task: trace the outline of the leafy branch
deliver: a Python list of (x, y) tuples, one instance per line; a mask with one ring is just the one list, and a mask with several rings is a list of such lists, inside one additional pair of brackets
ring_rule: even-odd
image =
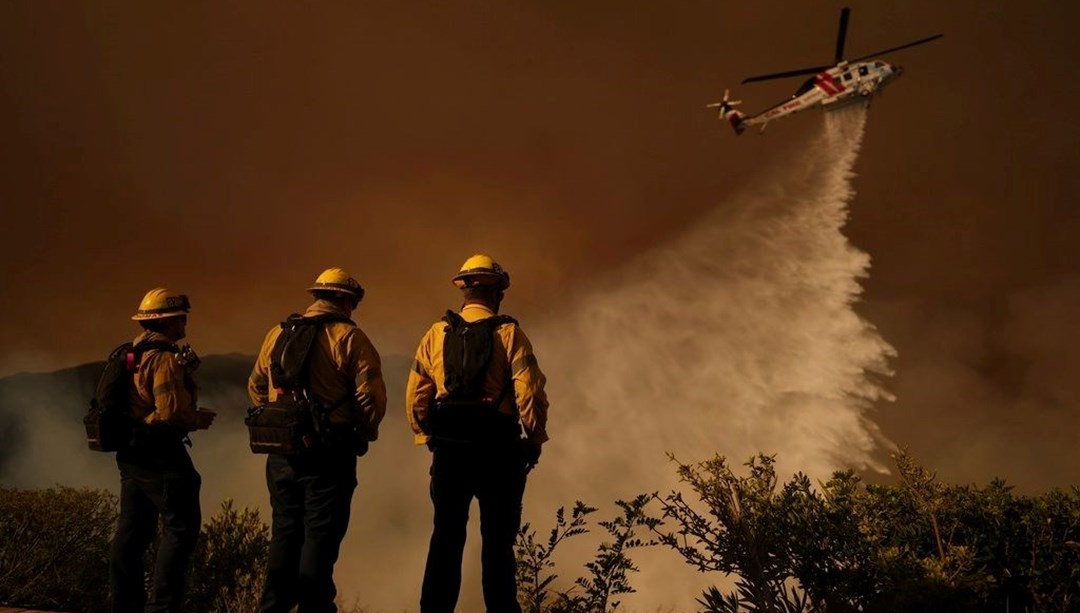
[(568, 590), (557, 590), (552, 587), (557, 577), (551, 570), (555, 564), (552, 557), (555, 549), (568, 538), (589, 532), (586, 517), (597, 510), (577, 501), (568, 521), (563, 507), (556, 512), (556, 523), (545, 544), (537, 542), (530, 526), (526, 524), (519, 533), (517, 544), (519, 598), (526, 613), (605, 613), (618, 610), (620, 603), (616, 596), (635, 592), (628, 575), (639, 570), (629, 557), (630, 550), (653, 545), (656, 541), (643, 539), (637, 536), (639, 529), (654, 530), (661, 521), (650, 517), (645, 513), (645, 507), (652, 499), (653, 495), (640, 495), (631, 501), (616, 501), (622, 513), (613, 519), (597, 522), (612, 540), (601, 542), (594, 559), (584, 565), (588, 575), (576, 578)]

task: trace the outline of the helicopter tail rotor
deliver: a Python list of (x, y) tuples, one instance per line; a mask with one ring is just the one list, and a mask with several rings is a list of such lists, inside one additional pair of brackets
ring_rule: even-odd
[(726, 89), (723, 97), (721, 101), (707, 104), (705, 108), (718, 108), (718, 113), (720, 118), (725, 118), (728, 113), (732, 112), (734, 107), (742, 103), (742, 100), (729, 101), (729, 90)]
[(737, 134), (741, 134), (745, 130), (744, 121), (746, 116), (741, 112), (733, 108), (743, 102), (740, 100), (729, 100), (729, 90), (726, 89), (723, 97), (721, 101), (708, 104), (705, 108), (714, 108), (718, 109), (718, 117), (722, 120), (728, 120)]

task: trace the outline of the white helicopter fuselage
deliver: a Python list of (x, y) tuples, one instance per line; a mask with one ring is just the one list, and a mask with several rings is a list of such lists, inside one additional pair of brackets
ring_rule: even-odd
[(866, 102), (886, 84), (902, 74), (902, 68), (880, 61), (871, 62), (843, 63), (818, 73), (806, 81), (791, 98), (756, 115), (741, 118), (740, 123), (742, 128), (758, 125), (764, 126), (771, 121), (819, 106), (829, 110), (857, 102)]

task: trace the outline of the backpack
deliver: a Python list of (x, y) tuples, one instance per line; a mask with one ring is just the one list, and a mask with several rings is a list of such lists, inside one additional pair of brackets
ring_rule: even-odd
[(448, 310), (442, 321), (446, 322), (443, 350), (444, 379), (448, 401), (479, 401), (483, 392), (483, 384), (491, 361), (495, 333), (498, 327), (505, 323), (517, 324), (516, 320), (508, 316), (498, 315), (472, 322), (468, 322), (455, 312)]
[(169, 351), (175, 353), (181, 351), (175, 344), (163, 341), (145, 341), (136, 345), (125, 343), (116, 348), (107, 359), (88, 410), (84, 418), (88, 445), (91, 450), (103, 452), (113, 452), (130, 445), (138, 422), (131, 414), (130, 398), (133, 375), (140, 363), (143, 353), (150, 350)]
[(447, 394), (431, 407), (429, 428), (434, 438), (470, 442), (498, 436), (495, 432), (518, 433), (517, 419), (498, 413), (497, 409), (504, 395), (513, 391), (512, 385), (508, 383), (498, 398), (485, 396), (483, 388), (493, 355), (496, 330), (505, 323), (517, 324), (516, 320), (509, 316), (499, 315), (471, 322), (464, 320), (459, 314), (448, 310), (442, 321), (446, 322), (443, 352), (444, 384)]
[(282, 455), (294, 455), (315, 444), (325, 433), (328, 423), (328, 414), (335, 407), (351, 397), (351, 392), (341, 402), (325, 408), (311, 396), (307, 387), (307, 374), (311, 351), (317, 336), (327, 323), (342, 322), (355, 326), (351, 319), (340, 315), (331, 314), (314, 317), (305, 317), (294, 313), (280, 324), (282, 330), (270, 352), (270, 381), (278, 392), (278, 399), (249, 409), (245, 422), (249, 431), (249, 444), (253, 453), (270, 453)]

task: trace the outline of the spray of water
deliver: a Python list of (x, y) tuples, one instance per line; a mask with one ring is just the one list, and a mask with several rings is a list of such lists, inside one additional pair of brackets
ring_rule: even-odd
[[(800, 470), (821, 477), (841, 466), (880, 470), (873, 453), (885, 441), (867, 414), (873, 402), (890, 396), (877, 382), (888, 373), (893, 350), (853, 308), (869, 265), (869, 256), (851, 246), (841, 232), (853, 193), (850, 180), (864, 128), (865, 109), (856, 107), (827, 114), (811, 151), (763, 172), (747, 191), (733, 196), (678, 238), (639, 257), (592, 295), (583, 297), (567, 318), (549, 322), (534, 335), (542, 363), (551, 378), (551, 450), (532, 484), (527, 503), (531, 514), (582, 498), (598, 504), (644, 492), (674, 488), (674, 467), (664, 458), (667, 451), (684, 461), (698, 461), (718, 452), (739, 463), (756, 452), (777, 453), (780, 475)], [(674, 572), (643, 573), (642, 597), (631, 607), (643, 611), (692, 598), (695, 591)]]
[[(550, 375), (554, 405), (552, 418), (560, 455), (576, 474), (585, 466), (656, 463), (655, 452), (670, 451), (689, 458), (716, 451), (737, 459), (759, 451), (780, 452), (782, 462), (813, 474), (823, 474), (840, 464), (876, 468), (871, 453), (878, 445), (878, 432), (865, 413), (870, 403), (889, 394), (868, 373), (887, 374), (892, 349), (853, 308), (869, 265), (869, 256), (851, 246), (841, 232), (853, 192), (850, 185), (866, 113), (857, 107), (828, 114), (811, 152), (763, 173), (749, 191), (734, 196), (669, 244), (642, 255), (595, 294), (582, 299), (568, 320), (549, 321), (537, 340)], [(598, 469), (598, 483), (608, 482), (606, 470)]]

